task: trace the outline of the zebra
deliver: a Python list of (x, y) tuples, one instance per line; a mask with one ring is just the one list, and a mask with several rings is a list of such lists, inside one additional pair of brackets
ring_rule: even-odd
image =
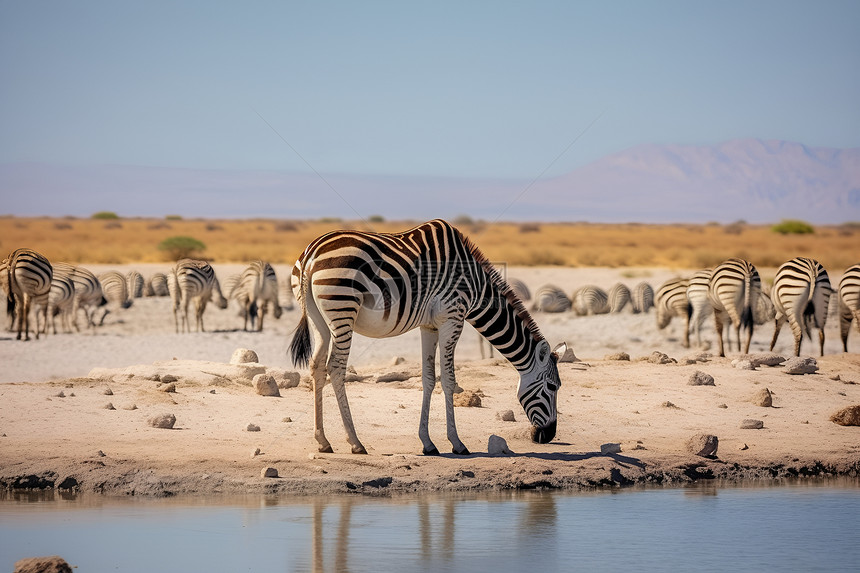
[[(507, 284), (520, 301), (524, 303), (531, 300), (531, 296), (530, 291), (527, 286), (522, 280), (515, 278), (506, 278)], [(479, 334), (479, 347), (482, 359), (493, 357), (493, 347), (484, 337)], [(485, 351), (485, 343), (487, 348)]]
[[(47, 304), (47, 298), (50, 291), (53, 274), (53, 267), (46, 257), (35, 251), (25, 248), (15, 249), (6, 259), (0, 262), (0, 285), (7, 294), (7, 312), (13, 311), (14, 317), (13, 322), (17, 322), (17, 339), (21, 340), (23, 331), (25, 341), (29, 341), (29, 314), (31, 306), (34, 302), (41, 303), (44, 298), (43, 313), (46, 322)], [(38, 322), (37, 316), (35, 336), (39, 339)]]
[(721, 358), (725, 356), (723, 337), (723, 325), (730, 321), (734, 326), (738, 341), (738, 350), (741, 350), (740, 332), (743, 327), (747, 332), (743, 352), (748, 354), (754, 326), (753, 314), (761, 295), (761, 283), (758, 271), (754, 265), (742, 259), (730, 258), (715, 268), (709, 281), (709, 298), (714, 309), (715, 325)]
[(290, 280), (302, 314), (290, 346), (294, 364), (309, 367), (314, 381), (314, 433), (321, 452), (333, 451), (323, 429), (322, 391), (328, 372), (353, 454), (367, 453), (356, 434), (344, 385), (347, 362), (354, 333), (375, 338), (396, 336), (418, 327), (421, 331), (423, 400), (418, 431), (425, 455), (439, 454), (429, 435), (429, 406), (436, 382), (435, 361), (438, 348), (446, 413), (447, 436), (455, 454), (470, 454), (458, 436), (454, 418), (453, 395), (455, 387), (454, 351), (465, 321), (471, 323), (520, 373), (518, 397), (532, 425), (532, 440), (545, 444), (555, 437), (557, 420), (556, 395), (561, 384), (556, 363), (566, 347), (563, 343), (553, 351), (524, 306), (478, 248), (457, 229), (443, 220), (433, 220), (401, 233), (388, 234), (354, 231), (333, 231), (312, 241), (297, 260)]
[[(122, 309), (126, 309), (131, 307), (133, 303), (129, 290), (126, 277), (117, 271), (108, 271), (98, 276), (104, 295), (109, 304), (113, 304)], [(106, 307), (99, 323), (100, 326), (104, 324), (105, 317), (112, 311)]]
[(294, 297), (289, 278), (285, 280), (279, 280), (278, 296), (282, 310), (291, 311), (294, 309)]
[(631, 291), (625, 284), (618, 282), (611, 287), (608, 293), (608, 296), (610, 313), (620, 313), (631, 300)]
[(571, 305), (576, 314), (581, 316), (601, 314), (606, 314), (610, 310), (607, 292), (595, 285), (587, 285), (577, 289), (571, 297)]
[(774, 335), (770, 347), (771, 352), (776, 344), (782, 326), (787, 320), (794, 336), (795, 357), (799, 355), (804, 330), (811, 339), (810, 327), (819, 328), (820, 356), (824, 354), (825, 333), (824, 329), (827, 317), (827, 312), (832, 289), (827, 272), (817, 260), (805, 257), (796, 257), (780, 266), (775, 277), (771, 294), (771, 300), (776, 311)]
[(712, 274), (712, 269), (703, 269), (696, 272), (691, 276), (686, 290), (686, 294), (690, 307), (689, 325), (691, 330), (695, 332), (697, 345), (698, 347), (702, 348), (701, 331), (707, 317), (713, 315), (713, 309), (708, 295), (710, 278)]
[(839, 284), (838, 291), (840, 314), (840, 331), (844, 352), (848, 352), (847, 342), (852, 321), (856, 319), (855, 326), (860, 333), (860, 264), (856, 264), (848, 268), (843, 274)]
[(130, 298), (142, 298), (144, 292), (145, 282), (141, 274), (135, 270), (131, 270), (126, 274), (127, 286)]
[(550, 284), (541, 287), (536, 290), (532, 310), (550, 313), (559, 313), (568, 311), (571, 307), (571, 301), (561, 288)]
[(631, 304), (634, 314), (637, 314), (641, 312), (647, 313), (654, 304), (654, 291), (650, 284), (644, 281), (642, 281), (636, 285), (631, 293)]
[[(235, 298), (243, 309), (244, 323), (243, 329), (247, 331), (248, 321), (250, 317), (252, 330), (263, 331), (263, 318), (271, 302), (273, 306), (273, 314), (276, 319), (280, 318), (282, 311), (278, 298), (278, 286), (276, 274), (272, 266), (267, 262), (256, 260), (250, 263), (244, 270), (236, 283), (230, 290), (229, 298)], [(255, 321), (259, 316), (259, 323), (255, 328)]]
[(167, 277), (164, 273), (156, 272), (146, 281), (144, 289), (144, 295), (148, 297), (160, 297), (169, 296), (169, 291), (167, 281)]
[(655, 297), (656, 320), (658, 328), (662, 330), (667, 327), (674, 315), (685, 320), (683, 329), (684, 335), (683, 346), (689, 349), (689, 325), (692, 312), (692, 307), (687, 296), (687, 290), (690, 283), (689, 279), (681, 278), (674, 278), (666, 281), (658, 288)]
[(188, 309), (190, 303), (193, 299), (195, 304), (196, 327), (198, 332), (205, 331), (203, 323), (203, 314), (208, 303), (214, 294), (216, 305), (223, 310), (227, 307), (228, 302), (221, 292), (220, 285), (210, 264), (204, 261), (189, 259), (182, 259), (177, 262), (168, 279), (168, 285), (173, 304), (176, 332), (180, 333), (180, 308), (182, 308), (182, 332), (189, 332)]
[(81, 331), (78, 325), (78, 311), (82, 309), (87, 320), (87, 328), (96, 328), (95, 317), (96, 309), (107, 304), (107, 300), (104, 295), (101, 283), (95, 275), (86, 268), (65, 263), (55, 263), (53, 272), (67, 276), (74, 282), (75, 295), (72, 313), (72, 323), (77, 332)]
[[(39, 305), (46, 305), (44, 313), (46, 319), (41, 328), (41, 332), (47, 334), (48, 324), (46, 320), (50, 319), (53, 335), (57, 334), (56, 321), (56, 316), (61, 315), (62, 325), (66, 333), (72, 332), (71, 324), (75, 306), (75, 291), (74, 280), (68, 275), (54, 269), (51, 286), (47, 299), (40, 299)], [(39, 330), (38, 317), (37, 312), (37, 330)]]

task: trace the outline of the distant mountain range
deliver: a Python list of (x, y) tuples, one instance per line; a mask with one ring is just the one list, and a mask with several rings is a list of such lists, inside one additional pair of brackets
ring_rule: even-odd
[(810, 148), (797, 143), (743, 139), (712, 146), (642, 145), (611, 155), (561, 176), (535, 181), (431, 177), (335, 175), (276, 171), (211, 170), (131, 166), (64, 166), (29, 163), (0, 164), (0, 214), (20, 215), (85, 216), (107, 209), (123, 216), (162, 216), (174, 213), (185, 217), (230, 218), (243, 217), (292, 218), (341, 217), (347, 219), (380, 215), (390, 219), (423, 219), (469, 215), (476, 219), (660, 223), (677, 222), (702, 223), (712, 221), (726, 223), (739, 220), (762, 224), (792, 217), (818, 224), (860, 221), (860, 149)]

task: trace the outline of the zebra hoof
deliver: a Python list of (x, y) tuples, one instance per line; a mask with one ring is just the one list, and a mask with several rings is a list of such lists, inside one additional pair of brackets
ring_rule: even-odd
[(456, 454), (457, 455), (461, 455), (465, 456), (467, 455), (471, 455), (470, 451), (464, 446), (462, 450), (452, 449), (452, 453)]
[(318, 450), (321, 453), (333, 453), (333, 450), (330, 444), (329, 444), (325, 446), (320, 446)]
[(440, 453), (436, 447), (432, 447), (431, 449), (426, 449), (426, 447), (423, 451), (423, 455), (428, 456), (438, 456), (441, 454)]
[(366, 455), (367, 453), (366, 448), (365, 450), (364, 446), (360, 444), (356, 446), (352, 446), (352, 453), (355, 454), (362, 454)]

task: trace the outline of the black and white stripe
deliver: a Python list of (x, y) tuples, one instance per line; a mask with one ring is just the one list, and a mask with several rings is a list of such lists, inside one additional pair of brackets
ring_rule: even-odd
[(156, 272), (145, 282), (144, 293), (146, 297), (160, 297), (169, 296), (169, 293), (167, 277), (164, 273)]
[[(60, 316), (64, 332), (69, 333), (72, 329), (72, 320), (74, 315), (75, 305), (75, 291), (74, 282), (71, 277), (55, 270), (53, 274), (50, 292), (46, 301), (41, 301), (40, 304), (47, 304), (45, 311), (46, 319), (50, 320), (53, 335), (57, 333), (56, 322), (56, 316)], [(47, 333), (48, 325), (46, 321), (41, 327), (42, 332)]]
[(580, 316), (587, 316), (608, 313), (610, 309), (608, 295), (603, 289), (594, 285), (585, 285), (577, 289), (571, 296), (571, 306), (575, 313)]
[(548, 284), (540, 287), (535, 292), (532, 310), (549, 313), (557, 313), (566, 312), (571, 309), (571, 301), (562, 289), (552, 284)]
[[(229, 298), (236, 299), (243, 311), (244, 323), (244, 330), (248, 330), (248, 322), (250, 318), (252, 330), (263, 331), (263, 318), (271, 304), (273, 308), (273, 314), (276, 319), (281, 317), (282, 311), (279, 301), (277, 277), (273, 268), (269, 263), (259, 260), (254, 260), (243, 271), (238, 280), (229, 290)], [(259, 323), (254, 325), (258, 317)]]
[(211, 266), (205, 261), (189, 259), (179, 260), (168, 278), (168, 286), (173, 304), (176, 332), (180, 333), (180, 317), (181, 315), (182, 332), (190, 332), (190, 327), (188, 317), (189, 304), (194, 301), (195, 308), (196, 328), (199, 333), (204, 331), (203, 317), (207, 304), (214, 295), (217, 306), (222, 309), (227, 308), (227, 300), (222, 294), (219, 283)]
[(608, 292), (609, 313), (620, 313), (625, 308), (627, 304), (631, 302), (631, 290), (624, 284), (619, 282), (613, 285)]
[[(439, 453), (430, 439), (428, 427), (430, 400), (436, 383), (435, 360), (438, 349), (446, 408), (447, 434), (455, 453), (468, 454), (468, 450), (458, 437), (454, 420), (453, 395), (455, 385), (454, 350), (466, 320), (518, 370), (520, 377), (518, 397), (533, 427), (532, 439), (543, 444), (553, 439), (556, 428), (556, 394), (560, 385), (555, 355), (521, 302), (479, 250), (455, 228), (443, 220), (434, 220), (402, 233), (386, 234), (338, 230), (316, 239), (306, 248), (293, 269), (292, 284), (303, 314), (291, 344), (293, 361), (300, 365), (310, 363), (315, 395), (315, 435), (321, 451), (332, 451), (323, 431), (322, 392), (327, 373), (338, 401), (343, 421), (353, 453), (366, 453), (355, 432), (344, 385), (347, 362), (354, 333), (375, 338), (396, 336), (415, 328), (421, 328), (423, 397), (419, 431), (425, 454)], [(316, 346), (311, 356), (311, 333)]]
[(712, 269), (704, 269), (696, 272), (690, 277), (688, 286), (686, 291), (687, 299), (690, 305), (690, 319), (689, 317), (690, 330), (695, 333), (698, 348), (702, 346), (701, 334), (702, 328), (706, 319), (713, 314), (713, 309), (708, 295), (710, 278), (712, 274)]
[(100, 281), (93, 273), (84, 267), (72, 265), (68, 263), (58, 263), (54, 265), (55, 272), (68, 277), (73, 281), (75, 292), (75, 300), (72, 313), (72, 323), (76, 331), (80, 331), (78, 324), (78, 311), (82, 310), (85, 316), (87, 328), (96, 328), (95, 315), (97, 308), (104, 306), (108, 302), (104, 295)]
[(141, 273), (135, 270), (131, 270), (126, 274), (127, 286), (130, 298), (142, 298), (144, 293), (145, 282)]
[[(532, 299), (529, 288), (522, 280), (515, 278), (507, 278), (506, 281), (510, 288), (520, 301), (524, 303)], [(492, 358), (494, 354), (493, 351), (493, 347), (484, 337), (478, 334), (481, 358)]]
[(687, 291), (690, 280), (682, 278), (674, 278), (666, 281), (658, 288), (655, 298), (656, 321), (659, 329), (665, 329), (675, 315), (684, 321), (683, 330), (683, 347), (689, 347), (689, 325), (692, 307), (687, 297)]
[(754, 308), (759, 304), (758, 299), (762, 294), (759, 274), (754, 265), (742, 259), (731, 258), (716, 267), (709, 282), (709, 298), (714, 309), (715, 323), (721, 357), (725, 355), (723, 336), (723, 326), (731, 322), (734, 326), (738, 341), (738, 350), (741, 350), (740, 333), (742, 328), (747, 331), (743, 352), (748, 353), (753, 332), (754, 318)]
[[(133, 303), (128, 287), (127, 277), (117, 271), (108, 271), (98, 276), (98, 278), (101, 284), (103, 293), (108, 302), (108, 305), (120, 309), (126, 309), (131, 307)], [(112, 311), (107, 306), (99, 322), (100, 326), (104, 324), (105, 317)]]
[(647, 313), (654, 304), (654, 291), (652, 287), (649, 283), (642, 281), (635, 286), (631, 293), (631, 305), (634, 314), (643, 313), (643, 312)]
[(804, 330), (811, 339), (811, 327), (819, 328), (820, 355), (824, 353), (825, 334), (824, 329), (832, 289), (827, 272), (818, 261), (805, 257), (797, 257), (783, 264), (776, 273), (770, 298), (776, 311), (775, 332), (769, 349), (773, 350), (782, 326), (787, 320), (794, 336), (794, 354), (799, 357)]
[(838, 290), (840, 322), (840, 331), (844, 352), (848, 352), (847, 342), (852, 321), (855, 321), (855, 327), (860, 334), (860, 263), (847, 268), (840, 280)]
[[(53, 272), (52, 266), (46, 257), (35, 251), (26, 248), (22, 248), (14, 251), (0, 263), (0, 285), (7, 294), (7, 312), (12, 309), (14, 313), (13, 322), (17, 322), (17, 340), (21, 339), (23, 334), (24, 341), (29, 340), (29, 315), (31, 306), (35, 299), (44, 299), (45, 304), (41, 306), (43, 314), (47, 312), (47, 298), (50, 291)], [(37, 317), (35, 333), (37, 340), (39, 337)]]

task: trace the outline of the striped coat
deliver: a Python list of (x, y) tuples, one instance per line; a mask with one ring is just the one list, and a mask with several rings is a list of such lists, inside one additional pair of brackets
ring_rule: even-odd
[(787, 320), (794, 336), (794, 348), (795, 356), (799, 356), (804, 331), (811, 338), (811, 327), (819, 328), (820, 355), (824, 353), (825, 334), (824, 329), (832, 289), (827, 272), (819, 262), (811, 258), (797, 257), (783, 264), (777, 271), (771, 293), (771, 299), (776, 312), (776, 320), (775, 329), (770, 349), (774, 349), (782, 326)]
[[(45, 299), (41, 305), (43, 316), (46, 322), (47, 302), (53, 276), (53, 268), (47, 258), (31, 249), (22, 248), (14, 251), (0, 263), (0, 287), (7, 293), (7, 312), (14, 311), (14, 322), (17, 322), (17, 339), (21, 340), (23, 332), (23, 340), (29, 340), (29, 319), (30, 309), (35, 300)], [(39, 338), (37, 317), (36, 339)]]
[(759, 304), (758, 298), (762, 296), (760, 276), (754, 265), (742, 259), (732, 258), (724, 262), (715, 268), (709, 281), (709, 297), (715, 313), (715, 324), (719, 344), (720, 356), (725, 356), (723, 336), (723, 327), (730, 323), (734, 325), (738, 341), (738, 351), (741, 350), (740, 332), (743, 328), (747, 332), (743, 352), (748, 354), (754, 326), (754, 310)]
[(848, 348), (847, 344), (852, 320), (859, 334), (860, 332), (860, 263), (847, 268), (839, 282), (838, 292), (839, 302), (840, 331), (844, 352), (848, 352)]

